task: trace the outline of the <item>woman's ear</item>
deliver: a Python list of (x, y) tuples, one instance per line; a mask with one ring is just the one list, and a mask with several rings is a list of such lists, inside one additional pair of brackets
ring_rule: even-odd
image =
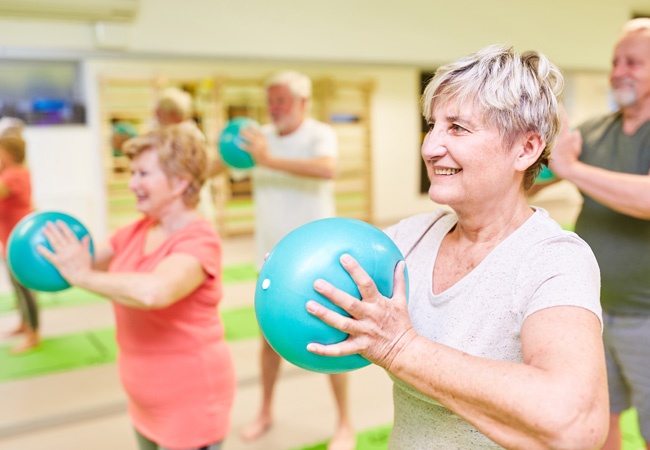
[(542, 138), (540, 134), (535, 132), (527, 132), (517, 141), (516, 148), (516, 160), (515, 162), (517, 170), (524, 171), (537, 161), (546, 146), (546, 142)]
[(170, 179), (170, 182), (172, 187), (172, 191), (176, 194), (180, 196), (186, 191), (190, 184), (190, 180), (188, 178), (175, 176)]

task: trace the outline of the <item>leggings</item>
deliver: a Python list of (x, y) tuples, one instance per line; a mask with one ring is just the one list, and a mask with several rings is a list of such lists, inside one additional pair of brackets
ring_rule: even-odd
[[(158, 444), (144, 436), (136, 429), (135, 431), (138, 443), (138, 448), (141, 450), (172, 450), (165, 447), (159, 446)], [(220, 450), (222, 441), (200, 447), (185, 448), (173, 450)]]
[(23, 322), (33, 331), (38, 331), (39, 325), (39, 316), (38, 305), (34, 293), (21, 284), (18, 280), (16, 280), (10, 270), (9, 272), (9, 276), (14, 289), (18, 307), (20, 311)]

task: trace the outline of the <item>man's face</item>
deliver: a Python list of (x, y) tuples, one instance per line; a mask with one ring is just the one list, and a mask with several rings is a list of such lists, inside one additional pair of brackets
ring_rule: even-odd
[(287, 134), (296, 130), (299, 126), (304, 118), (305, 112), (306, 100), (294, 97), (288, 87), (283, 85), (274, 85), (267, 88), (267, 105), (270, 116), (277, 129), (280, 134)]
[(638, 106), (650, 101), (650, 35), (638, 32), (626, 34), (618, 43), (614, 52), (613, 63), (610, 75), (610, 82), (615, 102), (621, 107)]

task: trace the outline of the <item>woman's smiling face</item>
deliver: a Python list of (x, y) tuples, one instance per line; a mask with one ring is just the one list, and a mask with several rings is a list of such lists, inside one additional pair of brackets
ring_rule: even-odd
[(496, 127), (488, 125), (481, 117), (479, 108), (471, 100), (460, 105), (452, 99), (442, 105), (434, 107), (430, 127), (422, 146), (422, 156), (426, 164), (428, 176), (431, 182), (429, 196), (435, 203), (448, 205), (455, 209), (464, 205), (475, 207), (494, 202), (495, 198), (516, 183), (512, 149), (505, 149), (501, 134)]

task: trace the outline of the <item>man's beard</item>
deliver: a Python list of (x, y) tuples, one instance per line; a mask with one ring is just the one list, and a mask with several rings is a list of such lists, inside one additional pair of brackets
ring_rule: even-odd
[(638, 96), (633, 82), (625, 81), (621, 83), (616, 87), (612, 89), (612, 98), (616, 104), (620, 107), (627, 107), (635, 104), (638, 100)]

